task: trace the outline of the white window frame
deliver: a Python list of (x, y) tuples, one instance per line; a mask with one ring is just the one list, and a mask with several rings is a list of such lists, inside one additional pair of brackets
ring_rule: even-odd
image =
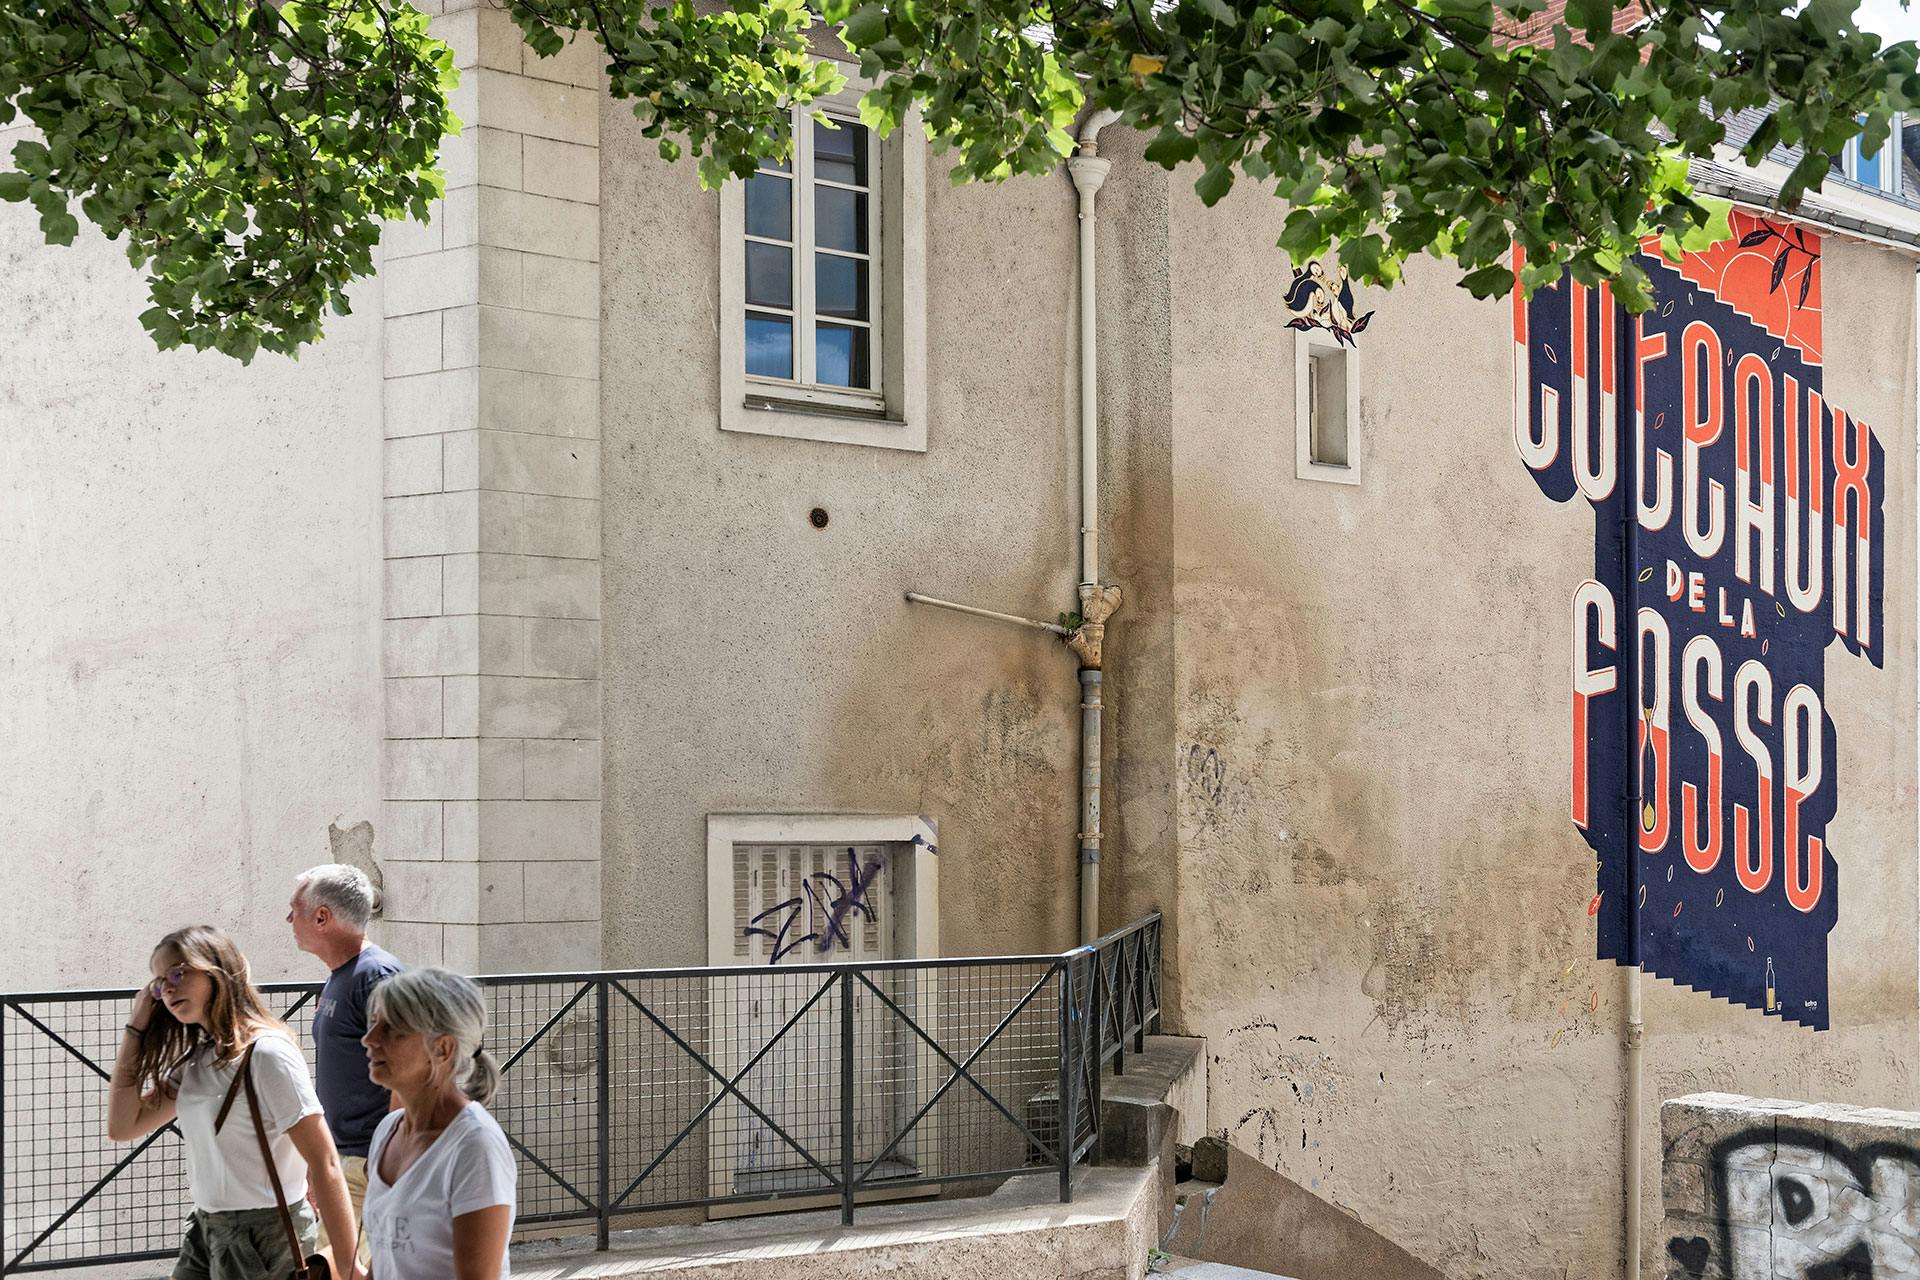
[(1848, 141), (1843, 153), (1842, 176), (1849, 182), (1863, 189), (1898, 198), (1903, 196), (1901, 177), (1901, 134), (1904, 113), (1894, 113), (1888, 139), (1882, 143), (1878, 158), (1882, 170), (1878, 183), (1868, 183), (1859, 178), (1859, 167), (1861, 162), (1860, 139), (1858, 135)]
[[(869, 132), (869, 306), (873, 391), (819, 386), (809, 381), (815, 354), (801, 310), (812, 306), (814, 273), (810, 182), (813, 122), (808, 111), (797, 111), (792, 169), (796, 261), (794, 265), (794, 380), (748, 376), (745, 365), (745, 181), (728, 181), (720, 191), (720, 430), (917, 451), (926, 450), (926, 371), (925, 136), (915, 116), (884, 140)], [(816, 105), (824, 114), (841, 121), (858, 122), (858, 103), (865, 86), (857, 85)]]
[[(1355, 349), (1336, 342), (1331, 335), (1318, 330), (1294, 330), (1294, 411), (1296, 430), (1296, 477), (1300, 479), (1359, 486), (1362, 477), (1363, 443), (1360, 428), (1359, 373), (1359, 352)], [(1338, 465), (1314, 461), (1311, 412), (1311, 358), (1314, 351), (1338, 352), (1343, 360), (1347, 442), (1347, 464)]]

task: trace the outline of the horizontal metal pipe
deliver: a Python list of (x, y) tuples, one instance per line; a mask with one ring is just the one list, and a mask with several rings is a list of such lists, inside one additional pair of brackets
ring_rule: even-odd
[(1070, 629), (1057, 624), (967, 605), (927, 596), (913, 592), (906, 592), (905, 597), (909, 602), (927, 605), (965, 614), (1041, 630), (1064, 637), (1071, 634)]

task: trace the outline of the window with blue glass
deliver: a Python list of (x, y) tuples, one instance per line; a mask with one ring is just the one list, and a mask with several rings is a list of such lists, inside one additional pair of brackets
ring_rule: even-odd
[(748, 378), (819, 392), (824, 399), (878, 400), (879, 345), (877, 288), (879, 147), (871, 132), (855, 120), (834, 116), (821, 120), (798, 114), (790, 163), (765, 162), (745, 186), (745, 365)]
[(1920, 120), (1910, 115), (1895, 114), (1889, 139), (1871, 150), (1858, 138), (1848, 143), (1843, 155), (1834, 159), (1833, 170), (1850, 181), (1910, 202), (1920, 202)]

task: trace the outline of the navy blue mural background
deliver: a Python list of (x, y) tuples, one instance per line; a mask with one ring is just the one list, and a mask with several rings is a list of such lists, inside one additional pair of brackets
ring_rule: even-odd
[[(1796, 608), (1786, 593), (1786, 538), (1807, 539), (1807, 391), (1823, 392), (1821, 366), (1657, 257), (1641, 257), (1656, 286), (1657, 305), (1639, 320), (1644, 335), (1665, 334), (1666, 354), (1645, 365), (1646, 493), (1654, 495), (1656, 448), (1673, 456), (1673, 512), (1662, 529), (1626, 528), (1635, 479), (1635, 320), (1586, 290), (1591, 351), (1588, 442), (1618, 447), (1612, 494), (1597, 501), (1581, 496), (1573, 473), (1572, 430), (1564, 431), (1556, 458), (1532, 475), (1548, 499), (1590, 506), (1594, 521), (1593, 576), (1615, 601), (1617, 653), (1602, 646), (1591, 610), (1583, 614), (1593, 666), (1613, 665), (1624, 679), (1614, 692), (1592, 698), (1587, 731), (1589, 819), (1584, 835), (1595, 856), (1598, 955), (1819, 1030), (1829, 1026), (1828, 945), (1836, 920), (1845, 851), (1825, 847), (1823, 893), (1810, 912), (1788, 902), (1785, 885), (1810, 836), (1824, 839), (1841, 790), (1833, 722), (1826, 712), (1826, 651), (1833, 641), (1881, 666), (1884, 523), (1881, 496), (1884, 461), (1877, 439), (1871, 444), (1871, 639), (1835, 635), (1833, 605), (1836, 574), (1853, 568), (1832, 558), (1833, 426), (1825, 416), (1824, 518), (1811, 528), (1825, 541), (1825, 592), (1810, 613)], [(1773, 593), (1762, 592), (1757, 556), (1750, 585), (1736, 577), (1734, 368), (1751, 352), (1767, 362), (1773, 406), (1773, 465), (1776, 542)], [(1704, 560), (1687, 544), (1683, 531), (1683, 332), (1695, 320), (1711, 325), (1723, 347), (1724, 426), (1717, 441), (1702, 447), (1702, 476), (1725, 486), (1724, 537), (1717, 554)], [(1681, 697), (1681, 658), (1689, 639), (1711, 635), (1721, 654), (1720, 701), (1712, 700), (1703, 672), (1700, 704), (1720, 728), (1723, 759), (1722, 854), (1709, 872), (1696, 872), (1683, 855), (1683, 782), (1694, 782), (1702, 810), (1707, 800), (1708, 744), (1687, 720)], [(1737, 878), (1733, 807), (1744, 804), (1751, 814), (1749, 841), (1760, 839), (1758, 776), (1735, 732), (1734, 673), (1751, 658), (1766, 666), (1772, 677), (1772, 706), (1752, 698), (1751, 724), (1773, 757), (1773, 873), (1763, 891), (1751, 892)], [(1650, 636), (1636, 664), (1627, 653), (1640, 609), (1654, 609), (1668, 626), (1669, 765), (1664, 782), (1668, 811), (1665, 845), (1656, 851), (1639, 851), (1640, 792), (1661, 789), (1640, 747), (1640, 695), (1624, 681), (1644, 680), (1645, 703), (1653, 702), (1657, 656)], [(1572, 411), (1570, 298), (1575, 292), (1564, 279), (1559, 287), (1538, 290), (1527, 305), (1528, 421), (1541, 422), (1543, 386), (1556, 389), (1562, 416)], [(1801, 806), (1799, 852), (1783, 848), (1785, 697), (1799, 683), (1821, 697), (1822, 778)], [(1787, 520), (1784, 376), (1797, 382), (1801, 488), (1799, 528)], [(1616, 434), (1607, 438), (1598, 428), (1600, 324), (1615, 325)], [(1706, 577), (1705, 612), (1668, 597), (1668, 562)], [(1563, 625), (1572, 625), (1572, 582), (1561, 600)], [(1740, 634), (1743, 606), (1750, 602), (1755, 635)], [(1735, 626), (1721, 624), (1721, 589)], [(1776, 986), (1768, 1010), (1768, 964)]]

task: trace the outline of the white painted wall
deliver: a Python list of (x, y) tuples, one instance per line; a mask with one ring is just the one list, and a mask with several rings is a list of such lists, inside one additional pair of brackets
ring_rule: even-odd
[[(137, 322), (146, 291), (118, 246), (87, 230), (74, 248), (48, 248), (25, 207), (0, 204), (0, 987), (13, 990), (132, 983), (158, 935), (185, 922), (217, 922), (237, 935), (261, 978), (320, 975), (293, 948), (282, 921), (289, 876), (330, 856), (329, 829), (379, 817), (381, 552), (380, 301), (376, 284), (357, 296), (355, 317), (335, 321), (328, 341), (296, 362), (262, 354), (249, 369), (215, 353), (157, 352)], [(0, 151), (19, 133), (0, 131)]]

